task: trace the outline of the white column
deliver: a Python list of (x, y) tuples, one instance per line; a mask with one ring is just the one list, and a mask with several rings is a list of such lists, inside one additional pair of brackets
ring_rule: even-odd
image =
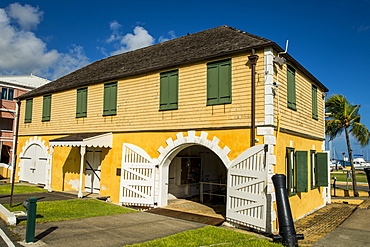
[(265, 125), (273, 125), (274, 123), (274, 96), (273, 87), (274, 77), (273, 56), (273, 51), (272, 47), (269, 47), (264, 49), (264, 69), (265, 79), (264, 77), (265, 83), (264, 95), (265, 101)]
[(276, 138), (274, 135), (274, 120), (275, 116), (274, 105), (274, 93), (273, 89), (274, 77), (274, 67), (273, 60), (274, 56), (272, 47), (268, 47), (264, 49), (264, 75), (265, 73), (264, 82), (265, 87), (264, 90), (265, 109), (264, 116), (265, 124), (272, 127), (261, 127), (257, 128), (257, 135), (264, 135), (264, 143), (269, 145), (267, 156), (268, 157), (266, 170), (267, 168), (267, 193), (271, 198), (267, 205), (268, 209), (267, 212), (270, 212), (270, 224), (267, 224), (266, 230), (270, 233), (273, 229), (273, 221), (276, 221), (276, 212), (274, 209), (273, 204), (275, 200), (275, 196), (274, 187), (271, 178), (274, 174), (274, 170), (276, 163), (276, 155), (274, 155), (274, 149), (276, 145)]
[(83, 196), (82, 190), (83, 182), (84, 163), (86, 150), (86, 146), (81, 146), (80, 149), (80, 156), (81, 154), (80, 163), (80, 176), (79, 187), (78, 198), (82, 198)]
[(50, 192), (52, 192), (52, 167), (53, 159), (54, 147), (52, 146), (50, 146), (49, 167), (50, 165), (48, 177), (48, 181), (45, 188), (46, 189)]

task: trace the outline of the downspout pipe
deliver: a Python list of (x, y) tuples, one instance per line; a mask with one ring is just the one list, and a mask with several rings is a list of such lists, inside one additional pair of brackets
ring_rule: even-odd
[(255, 131), (256, 125), (255, 127), (256, 111), (256, 64), (259, 57), (259, 56), (254, 54), (255, 52), (253, 48), (252, 50), (252, 55), (248, 56), (249, 62), (251, 66), (251, 95), (252, 93), (251, 100), (251, 146), (255, 146), (256, 139), (255, 136)]
[(16, 104), (16, 112), (14, 120), (13, 135), (13, 144), (12, 163), (12, 167), (11, 186), (10, 203), (10, 207), (12, 207), (14, 190), (15, 177), (16, 171), (17, 150), (18, 136), (19, 122), (19, 118), (21, 102), (18, 98)]

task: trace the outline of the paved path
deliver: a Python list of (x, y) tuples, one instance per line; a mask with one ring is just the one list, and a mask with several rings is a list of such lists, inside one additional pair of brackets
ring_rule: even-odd
[[(38, 201), (55, 201), (60, 200), (77, 199), (77, 196), (72, 194), (59, 192), (40, 192), (42, 193), (14, 194), (13, 197), (13, 203), (22, 203), (27, 199), (31, 197), (35, 197), (38, 198)], [(10, 195), (8, 195), (0, 194), (0, 204), (9, 204), (10, 202)]]
[(21, 247), (21, 245), (16, 241), (20, 240), (15, 236), (13, 232), (10, 231), (7, 225), (6, 225), (4, 221), (0, 220), (0, 246), (15, 247)]
[[(82, 247), (87, 246), (91, 247), (108, 246), (116, 247), (136, 243), (148, 241), (170, 235), (187, 230), (200, 228), (205, 226), (204, 224), (177, 219), (155, 214), (138, 212), (119, 215), (97, 217), (84, 219), (72, 220), (37, 224), (35, 238), (39, 240), (32, 246), (70, 246), (70, 245)], [(313, 246), (324, 247), (336, 246), (334, 247), (363, 246), (370, 246), (370, 200), (366, 200), (365, 206), (361, 206), (338, 228), (316, 242)], [(14, 199), (14, 203), (19, 203), (30, 197), (37, 197), (40, 201), (61, 200), (76, 198), (76, 196), (71, 194), (56, 192), (50, 193), (43, 193), (16, 195)], [(327, 218), (319, 218), (318, 223), (325, 223), (330, 219), (336, 218), (343, 214), (342, 210), (336, 210), (334, 214)], [(15, 228), (17, 233), (21, 236), (25, 237), (25, 227), (19, 226)], [(9, 197), (5, 195), (0, 195), (0, 203), (9, 203)], [(312, 231), (312, 226), (311, 222), (307, 231)], [(322, 230), (319, 225), (317, 231)], [(318, 216), (322, 215), (319, 210)]]
[(368, 201), (366, 207), (359, 206), (359, 208), (355, 210), (353, 214), (349, 217), (337, 228), (319, 240), (311, 246), (320, 247), (350, 247), (363, 247), (370, 246), (370, 206)]
[[(200, 228), (206, 226), (205, 224), (197, 223), (154, 214), (141, 212), (130, 213), (117, 215), (95, 217), (82, 219), (63, 221), (44, 223), (36, 225), (35, 239), (37, 240), (33, 245), (26, 244), (26, 246), (77, 246), (82, 247), (87, 246), (91, 247), (110, 246), (115, 247), (144, 242), (178, 233), (183, 231)], [(77, 198), (76, 195), (62, 192), (46, 192), (44, 193), (20, 194), (15, 194), (13, 198), (13, 203), (21, 203), (25, 200), (31, 197), (36, 197), (40, 201), (51, 201), (73, 199)], [(23, 238), (25, 235), (25, 226), (18, 226), (13, 230)], [(10, 195), (0, 195), (0, 204), (9, 203)]]
[[(39, 246), (47, 245), (55, 247), (75, 246), (84, 247), (110, 247), (108, 246), (116, 247), (148, 241), (167, 236), (183, 231), (200, 228), (207, 225), (202, 224), (143, 212), (131, 213), (74, 220), (63, 221), (37, 224), (35, 238), (40, 240), (35, 243)], [(25, 234), (25, 227), (16, 227), (15, 231), (23, 237)]]

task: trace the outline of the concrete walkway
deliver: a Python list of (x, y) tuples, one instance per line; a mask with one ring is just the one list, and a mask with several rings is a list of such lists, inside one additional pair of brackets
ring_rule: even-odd
[[(27, 244), (24, 246), (63, 246), (76, 245), (81, 247), (86, 246), (92, 247), (107, 246), (115, 247), (148, 241), (167, 236), (183, 231), (200, 228), (207, 225), (199, 223), (143, 212), (124, 214), (81, 219), (37, 224), (35, 237), (38, 241), (31, 245)], [(296, 226), (297, 233), (305, 233), (306, 240), (300, 242), (300, 246), (333, 246), (337, 247), (346, 246), (370, 246), (369, 232), (370, 230), (370, 199), (366, 198), (357, 198), (365, 201), (359, 206), (351, 204), (350, 199), (343, 198), (343, 203), (333, 203), (302, 219), (303, 222), (300, 227), (297, 221)], [(23, 195), (16, 195), (15, 202), (21, 202), (24, 200), (23, 196), (27, 197), (37, 197), (41, 200), (63, 200), (77, 198), (73, 195), (59, 192), (53, 192), (51, 193), (42, 193)], [(25, 235), (25, 226), (16, 226), (15, 231), (23, 238)], [(177, 203), (176, 205), (172, 205), (173, 209), (177, 209), (181, 204), (183, 208), (186, 203)], [(6, 200), (8, 204), (9, 198), (0, 196), (0, 200)]]
[(320, 247), (350, 247), (361, 247), (370, 246), (370, 200), (367, 200), (356, 209), (353, 214), (346, 219), (341, 225), (331, 232), (319, 240), (311, 246)]
[[(204, 227), (206, 225), (194, 222), (187, 221), (149, 213), (140, 212), (132, 213), (73, 220), (37, 224), (35, 238), (39, 240), (30, 246), (42, 246), (47, 245), (55, 247), (75, 246), (84, 247), (110, 247), (108, 246), (116, 247), (149, 241), (171, 235), (180, 232)], [(16, 227), (15, 232), (22, 236), (25, 236), (25, 227)]]

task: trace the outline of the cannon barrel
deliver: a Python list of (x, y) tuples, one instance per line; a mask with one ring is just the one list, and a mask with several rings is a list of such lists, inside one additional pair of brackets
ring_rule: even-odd
[(303, 234), (296, 234), (293, 221), (289, 202), (287, 193), (286, 182), (286, 176), (282, 174), (277, 174), (272, 177), (272, 179), (275, 189), (276, 201), (278, 213), (279, 231), (279, 235), (273, 236), (273, 240), (280, 242), (285, 246), (293, 247), (298, 246), (298, 239), (304, 239)]

